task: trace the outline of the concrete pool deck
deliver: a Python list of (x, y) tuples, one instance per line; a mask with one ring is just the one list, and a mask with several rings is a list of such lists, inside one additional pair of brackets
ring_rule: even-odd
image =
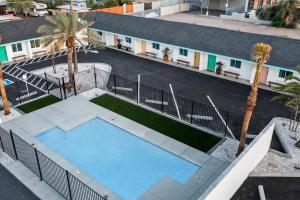
[(98, 117), (127, 131), (151, 143), (201, 167), (185, 184), (180, 183), (168, 177), (163, 178), (140, 197), (139, 199), (144, 200), (152, 199), (165, 200), (170, 199), (174, 200), (191, 199), (197, 199), (208, 187), (224, 170), (227, 166), (227, 164), (209, 155), (166, 136), (146, 127), (108, 110), (90, 102), (88, 98), (78, 95), (57, 103), (20, 117), (0, 125), (7, 131), (11, 130), (16, 134), (37, 148), (41, 152), (60, 165), (74, 175), (80, 180), (96, 191), (103, 195), (108, 195), (108, 200), (122, 199), (118, 195), (100, 183), (95, 181), (93, 178), (86, 175), (75, 166), (68, 162), (52, 150), (37, 140), (35, 136), (51, 128), (58, 127), (66, 131), (78, 126), (96, 117)]

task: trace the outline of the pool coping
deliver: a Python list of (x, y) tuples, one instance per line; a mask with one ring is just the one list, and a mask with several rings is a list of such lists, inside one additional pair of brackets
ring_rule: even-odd
[[(227, 165), (227, 164), (220, 161), (207, 154), (166, 136), (124, 117), (102, 107), (92, 103), (87, 98), (80, 96), (75, 96), (63, 101), (59, 102), (38, 110), (6, 123), (5, 123), (0, 126), (6, 130), (10, 129), (16, 134), (26, 141), (30, 143), (40, 151), (62, 167), (74, 175), (80, 180), (96, 191), (100, 192), (101, 195), (108, 195), (110, 200), (121, 199), (118, 195), (80, 170), (57, 153), (36, 139), (35, 136), (43, 132), (52, 128), (58, 127), (64, 130), (68, 130), (97, 117), (122, 129), (140, 138), (190, 162), (200, 166), (200, 169), (189, 179), (188, 184), (189, 184), (192, 177), (199, 183), (199, 175), (204, 173), (203, 169), (206, 169), (211, 174), (202, 180), (202, 187), (210, 184), (205, 182), (218, 174), (217, 172), (221, 173)], [(163, 179), (154, 186), (149, 189), (140, 199), (149, 199), (154, 198), (161, 199), (159, 190), (165, 186), (164, 180), (166, 181), (171, 185), (178, 184), (173, 180)], [(67, 109), (62, 113), (61, 108)], [(54, 116), (50, 114), (51, 112), (56, 113)], [(193, 191), (193, 193), (199, 191), (198, 187), (197, 190)], [(73, 109), (78, 107), (82, 109)], [(58, 123), (60, 117), (61, 123)], [(63, 116), (65, 115), (69, 115), (69, 117)], [(211, 163), (210, 165), (206, 163)]]

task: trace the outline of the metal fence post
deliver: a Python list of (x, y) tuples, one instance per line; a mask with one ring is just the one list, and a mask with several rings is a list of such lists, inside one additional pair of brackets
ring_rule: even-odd
[(137, 94), (136, 92), (137, 97), (136, 98), (137, 104), (139, 104), (139, 82), (136, 82)]
[(43, 180), (42, 175), (41, 169), (38, 156), (37, 149), (35, 148), (34, 147), (36, 159), (38, 167), (40, 177), (40, 181), (42, 181)]
[(141, 88), (140, 90), (141, 86), (141, 78), (139, 77), (141, 77), (139, 73), (138, 75), (137, 90), (137, 102), (139, 105), (140, 101), (140, 92)]
[(1, 136), (0, 137), (0, 141), (3, 152), (5, 152), (4, 147)]
[(194, 110), (194, 101), (192, 101), (191, 111), (190, 118), (190, 123), (193, 124), (193, 120)]
[(165, 112), (164, 111), (164, 93), (162, 89), (161, 91), (161, 113)]
[(75, 74), (72, 74), (73, 78), (73, 84), (74, 90), (74, 94), (77, 95), (76, 87), (75, 78)]
[(229, 117), (229, 113), (230, 112), (226, 111), (226, 118), (225, 125), (225, 129), (224, 138), (227, 134), (227, 129)]
[(62, 90), (61, 83), (59, 78), (56, 79), (58, 79), (59, 87), (61, 98), (62, 99), (63, 99), (63, 95)]
[(46, 72), (43, 74), (45, 75), (46, 83), (47, 92), (49, 95), (49, 88), (47, 76)]
[(19, 99), (19, 103), (22, 103), (20, 92), (18, 84), (18, 82), (16, 82), (17, 91)]
[(66, 90), (65, 85), (64, 77), (62, 77), (63, 90), (65, 98), (66, 99), (67, 98), (66, 94)]
[(13, 134), (11, 130), (9, 131), (10, 133), (10, 135), (13, 147), (15, 154), (16, 160), (18, 160), (18, 158), (15, 144), (13, 137)]
[(95, 84), (95, 88), (97, 88), (97, 79), (96, 68), (94, 66), (94, 72)]
[(70, 183), (69, 176), (69, 172), (66, 170), (65, 169), (67, 180), (69, 192), (70, 200), (72, 200), (72, 196)]
[(115, 95), (117, 94), (116, 81), (116, 75), (113, 76), (114, 81)]

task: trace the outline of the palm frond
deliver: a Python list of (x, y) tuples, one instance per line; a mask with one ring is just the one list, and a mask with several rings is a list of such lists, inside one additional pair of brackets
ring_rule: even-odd
[(269, 44), (261, 43), (256, 43), (258, 44), (254, 45), (251, 55), (253, 60), (257, 63), (259, 64), (263, 64), (267, 63), (270, 58), (270, 53), (271, 55), (272, 48)]

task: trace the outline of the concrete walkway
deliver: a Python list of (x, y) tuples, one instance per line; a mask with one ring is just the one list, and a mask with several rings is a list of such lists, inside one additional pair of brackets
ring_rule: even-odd
[(231, 30), (251, 33), (258, 34), (270, 35), (275, 36), (296, 39), (300, 40), (300, 30), (298, 29), (278, 28), (270, 26), (264, 25), (260, 25), (252, 23), (238, 21), (236, 20), (224, 19), (219, 17), (209, 16), (203, 16), (198, 14), (192, 13), (187, 13), (177, 13), (172, 15), (162, 16), (157, 18), (160, 19), (170, 21), (180, 22), (193, 24), (213, 27), (226, 29)]

